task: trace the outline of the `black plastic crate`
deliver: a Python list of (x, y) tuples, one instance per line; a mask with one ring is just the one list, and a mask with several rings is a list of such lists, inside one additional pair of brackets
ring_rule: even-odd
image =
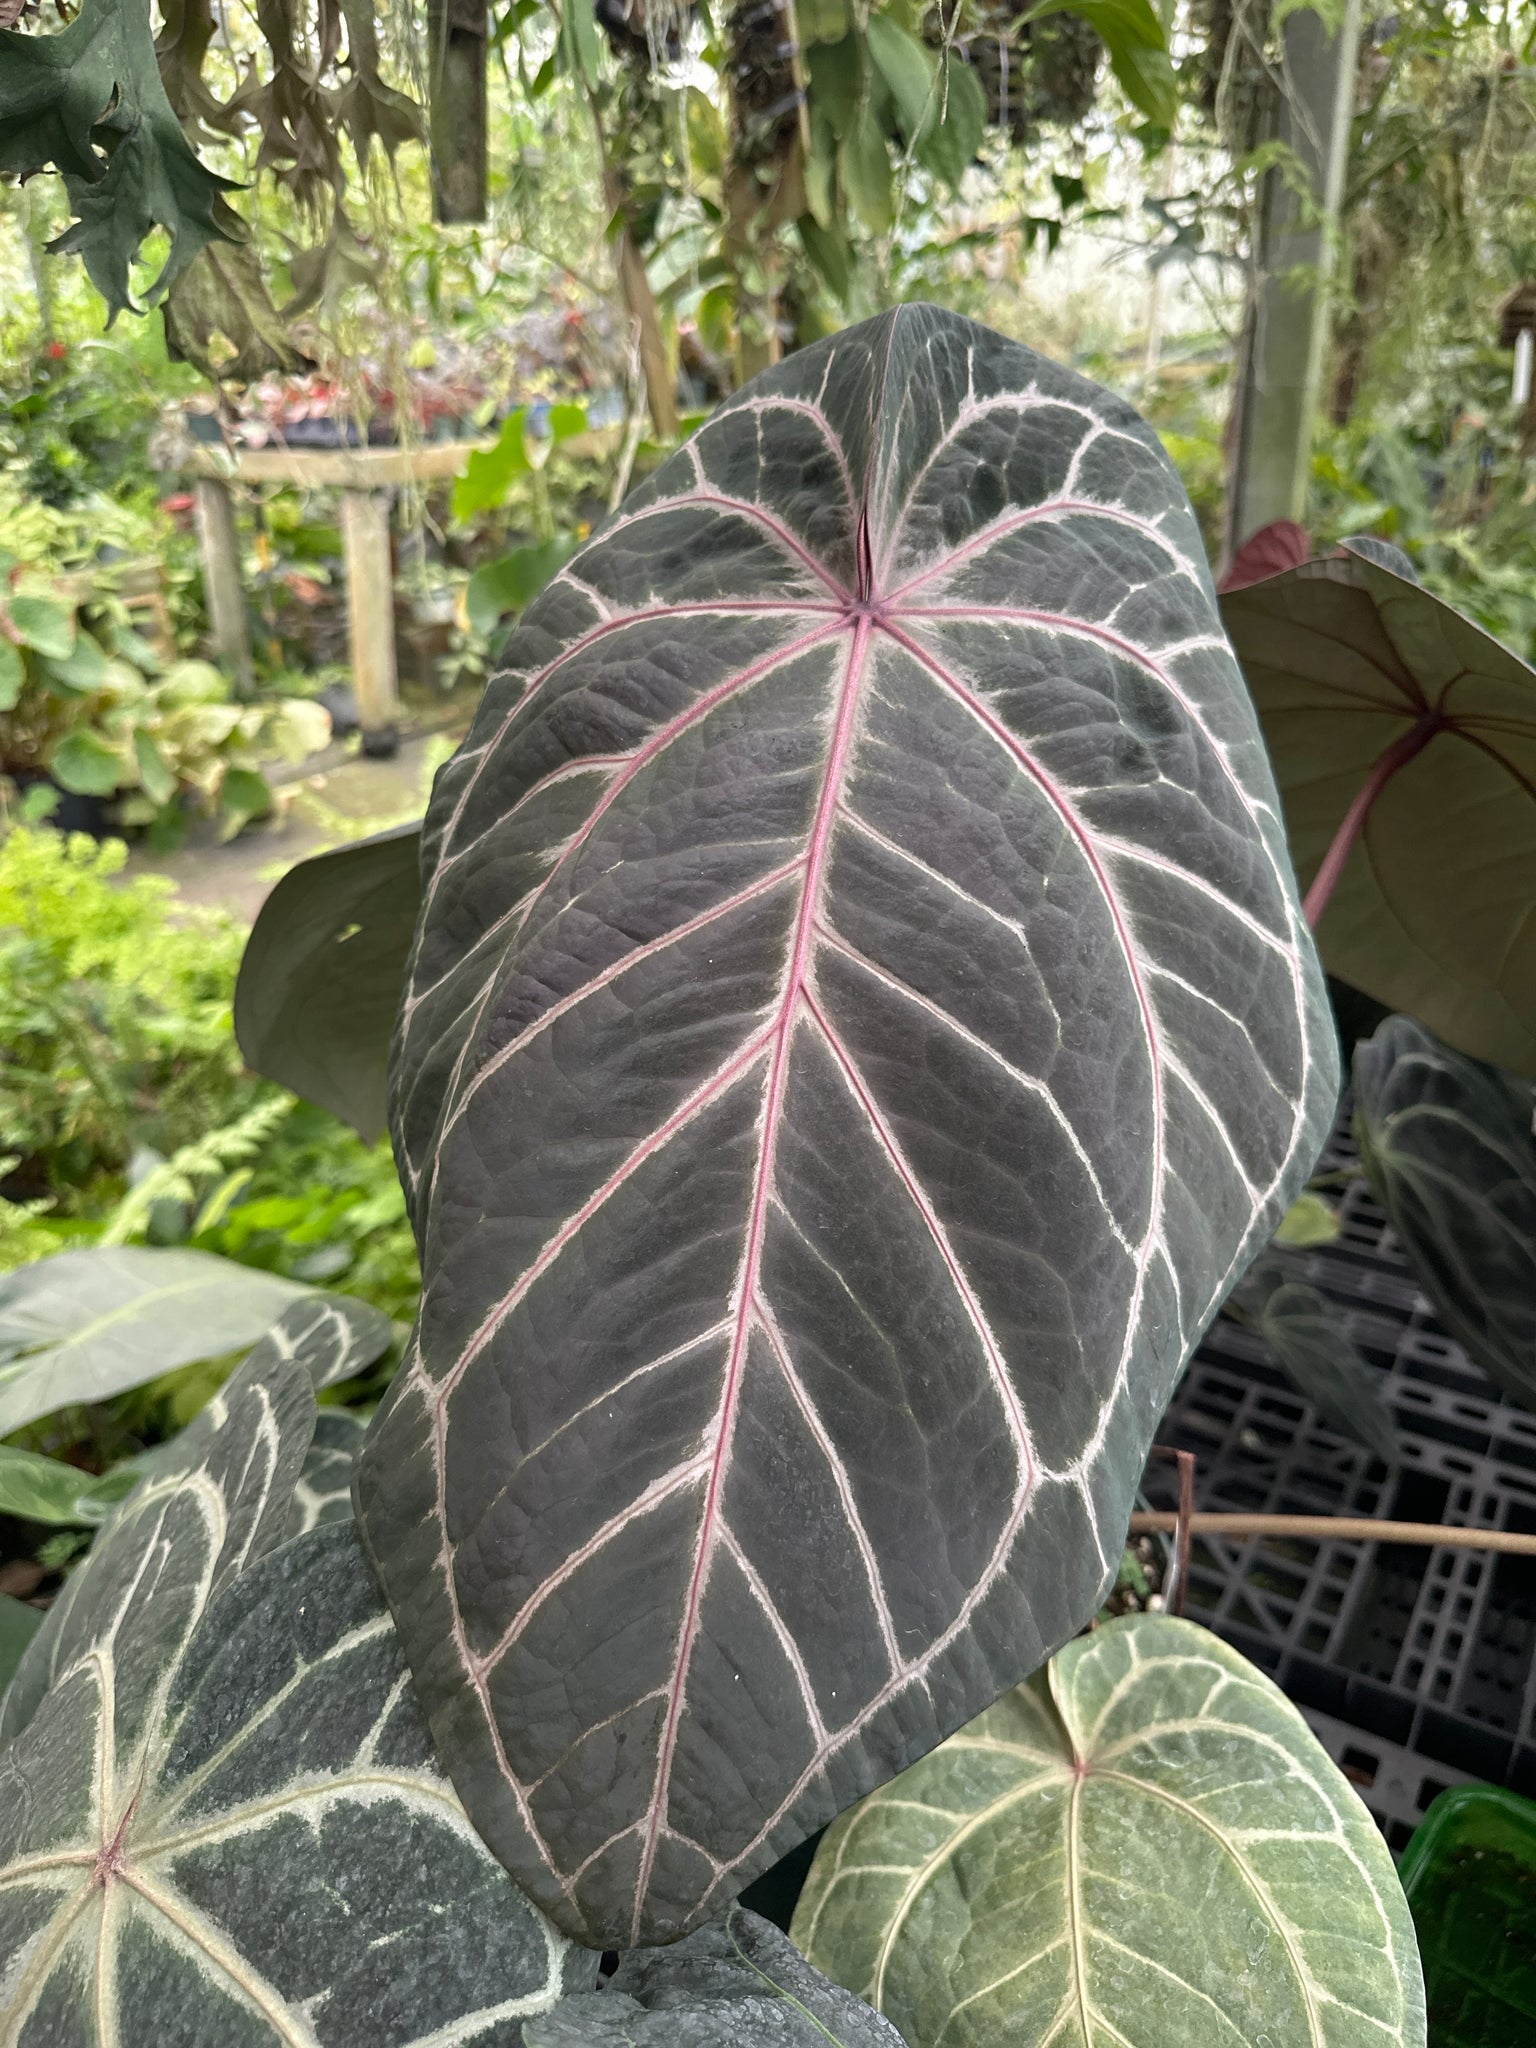
[[(1386, 1544), (1263, 1538), (1232, 1541), (1201, 1536), (1193, 1544), (1185, 1612), (1210, 1626), (1279, 1682), (1358, 1786), (1395, 1850), (1402, 1846), (1435, 1792), (1469, 1778), (1536, 1795), (1536, 1558)], [(1219, 1317), (1198, 1349), (1158, 1435), (1160, 1443), (1196, 1453), (1195, 1504), (1203, 1511), (1344, 1515), (1536, 1532), (1536, 1415), (1506, 1399), (1437, 1324), (1365, 1182), (1355, 1181), (1343, 1200), (1338, 1241), (1295, 1256), (1295, 1269), (1338, 1306), (1361, 1353), (1382, 1376), (1400, 1437), (1401, 1465), (1394, 1473), (1363, 1447), (1329, 1427), (1279, 1370), (1258, 1335)], [(1177, 1506), (1172, 1462), (1152, 1461), (1144, 1485), (1154, 1507)], [(1354, 1163), (1346, 1110), (1323, 1157), (1325, 1167)]]

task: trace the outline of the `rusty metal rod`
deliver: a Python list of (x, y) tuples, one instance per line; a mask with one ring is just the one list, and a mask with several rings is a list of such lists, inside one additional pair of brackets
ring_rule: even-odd
[[(1485, 1550), (1536, 1557), (1536, 1534), (1478, 1528), (1343, 1517), (1196, 1512), (1184, 1519), (1190, 1534), (1233, 1537), (1278, 1536), (1314, 1541), (1346, 1540)], [(1181, 1519), (1176, 1512), (1139, 1512), (1131, 1516), (1129, 1534), (1177, 1533)]]

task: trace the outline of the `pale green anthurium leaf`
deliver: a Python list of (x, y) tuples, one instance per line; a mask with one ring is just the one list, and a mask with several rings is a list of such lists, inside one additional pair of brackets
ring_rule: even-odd
[(29, 1605), (11, 1595), (0, 1595), (0, 1693), (9, 1684), (28, 1646), (45, 1619), (44, 1611)]
[(1369, 1178), (1417, 1279), (1447, 1331), (1494, 1380), (1527, 1407), (1536, 1407), (1536, 1094), (1529, 1082), (1451, 1049), (1413, 1018), (1394, 1015), (1354, 1054), (1355, 1134)]
[(776, 1926), (736, 1904), (723, 1917), (670, 1946), (632, 1950), (623, 1956), (604, 1992), (567, 1999), (524, 2026), (525, 2048), (692, 2048), (901, 2048), (901, 2037), (889, 2021), (811, 1967)]
[(98, 1479), (65, 1462), (6, 1445), (0, 1445), (0, 1512), (37, 1523), (81, 1527), (101, 1521), (109, 1505), (122, 1497), (136, 1482), (136, 1475), (125, 1466)]
[(351, 1482), (356, 1455), (367, 1427), (367, 1418), (352, 1410), (327, 1406), (318, 1413), (315, 1434), (294, 1492), (289, 1524), (289, 1536), (302, 1534), (318, 1525), (352, 1520)]
[[(520, 2019), (595, 1981), (598, 1958), (560, 1938), (479, 1841), (437, 1765), (386, 1611), (350, 1526), (314, 1530), (257, 1560), (207, 1604), (212, 1526), (196, 1472), (161, 1497), (112, 1604), (0, 1761), (0, 2001), (17, 2044), (200, 2044), (200, 2048), (453, 2048), (453, 2044), (516, 2043)], [(228, 1425), (248, 1453), (258, 1450), (237, 1411)], [(312, 1401), (302, 1375), (287, 1368), (289, 1391)]]
[(145, 1247), (103, 1247), (63, 1252), (20, 1269), (0, 1280), (0, 1438), (70, 1403), (104, 1400), (183, 1365), (252, 1345), (295, 1300), (313, 1293), (312, 1289), (204, 1252)]
[(1337, 1211), (1321, 1196), (1309, 1190), (1303, 1192), (1285, 1213), (1275, 1232), (1275, 1242), (1291, 1248), (1304, 1248), (1333, 1241), (1338, 1237), (1339, 1225)]
[(791, 1932), (810, 1962), (886, 2012), (914, 2048), (1364, 2048), (1424, 2048), (1423, 1984), (1411, 1919), (1386, 1846), (1355, 1793), (1278, 1688), (1214, 1635), (1170, 1616), (1134, 1615), (1075, 1639), (1030, 1681), (833, 1824), (818, 1850)]
[(1357, 1350), (1335, 1307), (1313, 1286), (1293, 1279), (1284, 1260), (1270, 1253), (1261, 1256), (1236, 1292), (1236, 1304), (1246, 1312), (1294, 1386), (1315, 1405), (1325, 1421), (1364, 1444), (1391, 1467), (1401, 1462), (1396, 1433), (1379, 1377)]

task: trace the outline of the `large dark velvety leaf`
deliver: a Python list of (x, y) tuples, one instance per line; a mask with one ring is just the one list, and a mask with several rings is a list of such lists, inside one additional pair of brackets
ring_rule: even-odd
[(1278, 1687), (1208, 1631), (1166, 1616), (1132, 1616), (1076, 1640), (1040, 1675), (828, 1830), (797, 1908), (793, 1933), (812, 1961), (893, 2016), (910, 2048), (1381, 2048), (1424, 2048), (1424, 1989), (1411, 1918), (1386, 1845), (1354, 1791)]
[(1536, 860), (1536, 672), (1431, 592), (1355, 549), (1223, 595), (1221, 613), (1254, 695), (1282, 797), (1290, 845), (1302, 884), (1310, 890), (1352, 808), (1369, 805), (1363, 828), (1316, 924), (1322, 957), (1333, 974), (1391, 1007), (1411, 1013), (1460, 1050), (1526, 1074), (1536, 1074), (1536, 920), (1529, 916)]
[(1443, 1045), (1417, 1021), (1393, 1016), (1354, 1051), (1355, 1133), (1369, 1177), (1422, 1287), (1446, 1328), (1489, 1375), (1527, 1406), (1536, 1407), (1536, 1095), (1529, 1084)]
[(300, 863), (282, 878), (263, 905), (242, 958), (235, 999), (235, 1030), (246, 1060), (254, 1069), (343, 1118), (371, 1142), (385, 1129), (388, 1051), (420, 901), (418, 825), (408, 825)]
[(964, 1722), (1086, 1620), (1113, 1574), (1149, 1439), (1193, 1339), (1300, 1186), (1333, 1108), (1336, 1054), (1251, 708), (1222, 635), (1192, 513), (1155, 439), (1129, 409), (1085, 381), (952, 315), (911, 306), (796, 355), (719, 410), (529, 608), (463, 750), (439, 777), (424, 833), (427, 887), (393, 1070), (395, 1138), (422, 1242), (426, 1294), (413, 1345), (359, 1459), (358, 1508), (446, 1763), (483, 1835), (567, 1932), (615, 1948), (675, 1939), (844, 1805)]
[(629, 1951), (604, 1992), (568, 1999), (524, 2026), (526, 2048), (685, 2048), (901, 2048), (901, 2037), (885, 2018), (811, 1967), (778, 1927), (735, 1905), (718, 1924), (704, 1926), (671, 1947)]
[(16, 2048), (132, 2043), (209, 2048), (404, 2048), (404, 2044), (516, 2044), (520, 2018), (594, 1982), (598, 1958), (568, 1947), (483, 1847), (436, 1764), (386, 1609), (349, 1525), (315, 1531), (281, 1547), (239, 1575), (188, 1635), (192, 1606), (164, 1598), (171, 1582), (200, 1585), (201, 1546), (167, 1523), (141, 1553), (138, 1587), (160, 1572), (128, 1644), (133, 1598), (99, 1623), (91, 1646), (62, 1668), (29, 1727), (0, 1757), (0, 2004)]

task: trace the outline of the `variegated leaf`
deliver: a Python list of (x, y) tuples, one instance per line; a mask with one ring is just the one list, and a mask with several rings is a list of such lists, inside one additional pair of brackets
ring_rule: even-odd
[(338, 1294), (312, 1294), (286, 1311), (253, 1352), (251, 1361), (259, 1367), (269, 1357), (293, 1357), (304, 1367), (316, 1392), (361, 1375), (383, 1355), (394, 1336), (394, 1324), (382, 1311), (354, 1297)]
[[(173, 1512), (200, 1490), (189, 1477), (141, 1552), (137, 1582), (121, 1581), (88, 1649), (64, 1666), (27, 1727), (0, 1756), (0, 2037), (16, 2048), (214, 2048), (459, 2048), (516, 2048), (522, 2018), (595, 1981), (598, 1958), (569, 1947), (481, 1845), (436, 1763), (388, 1617), (350, 1525), (317, 1530), (282, 1546), (239, 1575), (196, 1622), (185, 1588), (206, 1586), (208, 1547)], [(246, 1441), (238, 1403), (227, 1429)]]
[(719, 1923), (710, 1923), (669, 1947), (629, 1951), (603, 1992), (567, 1999), (525, 2025), (525, 2048), (901, 2048), (901, 2037), (886, 2019), (812, 1968), (776, 1926), (736, 1904)]
[(1071, 1643), (1042, 1673), (828, 1830), (795, 1915), (793, 1937), (812, 1962), (890, 2015), (913, 2048), (1424, 2048), (1424, 1991), (1411, 1919), (1386, 1846), (1353, 1790), (1277, 1687), (1211, 1633), (1168, 1616), (1127, 1616)]
[(292, 1496), (313, 1429), (315, 1403), (307, 1374), (296, 1358), (248, 1360), (128, 1498), (104, 1522), (87, 1557), (74, 1571), (27, 1650), (0, 1706), (0, 1743), (19, 1736), (52, 1691), (80, 1672), (114, 1729), (126, 1782), (131, 1783), (144, 1762), (160, 1675), (176, 1666), (210, 1602), (253, 1560), (283, 1538)]
[(294, 1493), (288, 1534), (300, 1534), (323, 1523), (353, 1518), (351, 1490), (355, 1460), (367, 1426), (367, 1419), (348, 1409), (328, 1407), (319, 1410), (314, 1436)]
[(1367, 1173), (1417, 1278), (1446, 1328), (1489, 1375), (1528, 1407), (1536, 1406), (1536, 1088), (1528, 1081), (1454, 1051), (1412, 1018), (1394, 1015), (1354, 1051), (1355, 1132)]
[(543, 1906), (577, 1937), (622, 1948), (677, 1937), (836, 1811), (962, 1724), (1090, 1616), (1114, 1570), (1151, 1433), (1196, 1335), (1300, 1187), (1333, 1109), (1335, 1048), (1251, 708), (1219, 626), (1194, 517), (1155, 438), (1122, 402), (952, 314), (907, 306), (800, 353), (738, 394), (576, 556), (525, 614), (464, 749), (439, 776), (424, 833), (425, 897), (392, 1067), (395, 1140), (423, 1247), (425, 1293), (414, 1346), (359, 1459), (358, 1508), (445, 1760), (481, 1832)]

